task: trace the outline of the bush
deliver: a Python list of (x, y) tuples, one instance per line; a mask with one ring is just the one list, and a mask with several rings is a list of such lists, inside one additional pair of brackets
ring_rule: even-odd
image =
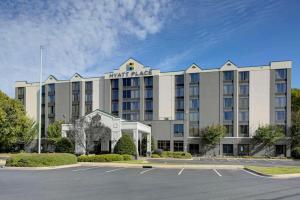
[(158, 154), (160, 157), (163, 153), (163, 150), (161, 149), (155, 149), (153, 152), (153, 154)]
[(78, 157), (78, 161), (81, 162), (110, 162), (115, 161), (132, 160), (132, 159), (131, 155), (127, 155), (111, 154), (104, 154), (100, 155), (82, 155)]
[(6, 162), (6, 166), (23, 167), (40, 167), (55, 166), (73, 164), (77, 163), (77, 159), (75, 155), (64, 153), (46, 153), (40, 154), (32, 153), (34, 154), (26, 153), (22, 153), (20, 154), (16, 154), (11, 156)]
[(188, 159), (192, 158), (192, 155), (190, 153), (184, 152), (178, 152), (164, 151), (161, 156), (161, 157), (166, 158), (175, 158)]
[(300, 147), (297, 147), (293, 149), (291, 153), (292, 157), (296, 159), (300, 159)]
[(74, 153), (74, 146), (72, 142), (69, 138), (62, 138), (58, 140), (55, 145), (55, 152), (64, 153)]
[(154, 158), (160, 158), (162, 157), (158, 154), (152, 154), (151, 157)]
[(134, 143), (131, 137), (127, 134), (123, 134), (121, 138), (118, 141), (114, 149), (114, 153), (119, 154), (125, 154), (132, 155), (136, 155), (136, 148)]

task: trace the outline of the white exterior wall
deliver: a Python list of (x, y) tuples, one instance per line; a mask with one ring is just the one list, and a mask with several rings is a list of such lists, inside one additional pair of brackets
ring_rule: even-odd
[(39, 107), (38, 109), (39, 101), (39, 85), (31, 85), (26, 87), (25, 92), (26, 98), (25, 96), (26, 107), (26, 111), (28, 116), (32, 119), (36, 121), (38, 120), (38, 115)]
[(100, 95), (99, 80), (94, 80), (93, 83), (93, 98), (92, 103), (93, 101), (92, 108), (94, 110), (101, 108), (99, 106), (100, 101), (99, 97)]
[(260, 126), (258, 125), (265, 125), (270, 123), (270, 71), (268, 70), (255, 70), (251, 71), (250, 70), (249, 92), (249, 132), (250, 136), (254, 136), (252, 135), (255, 134), (255, 130)]
[(175, 87), (174, 76), (172, 75), (162, 75), (160, 76), (159, 77), (159, 99), (158, 112), (159, 120), (163, 120), (166, 118), (170, 119), (174, 119), (175, 117)]

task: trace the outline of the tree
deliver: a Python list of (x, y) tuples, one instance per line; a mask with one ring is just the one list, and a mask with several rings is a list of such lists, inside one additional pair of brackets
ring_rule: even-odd
[(282, 128), (279, 127), (274, 125), (267, 125), (265, 126), (260, 126), (256, 131), (256, 133), (254, 137), (253, 138), (255, 142), (261, 144), (265, 147), (266, 147), (265, 155), (266, 157), (269, 151), (270, 154), (271, 147), (279, 140), (284, 137), (283, 131)]
[(64, 153), (74, 153), (74, 146), (72, 142), (69, 138), (67, 138), (63, 137), (65, 138), (60, 138), (55, 144), (55, 152)]
[(56, 141), (60, 139), (61, 137), (61, 125), (65, 122), (61, 121), (55, 121), (55, 122), (49, 125), (48, 128), (47, 133), (47, 137)]
[(205, 148), (205, 154), (207, 150), (216, 146), (225, 135), (226, 131), (226, 127), (222, 125), (210, 125), (212, 126), (207, 126), (207, 127), (201, 130), (202, 134), (202, 142)]
[(291, 134), (292, 144), (292, 148), (299, 147), (300, 145), (300, 110), (296, 111), (298, 112), (293, 112), (292, 115), (292, 119)]
[(25, 145), (29, 144), (36, 136), (36, 126), (33, 120), (27, 117), (24, 107), (20, 101), (11, 98), (1, 91), (0, 92), (0, 147), (0, 151), (7, 151), (24, 150)]
[(123, 134), (121, 138), (120, 138), (116, 144), (114, 149), (114, 153), (121, 154), (136, 155), (136, 148), (134, 143), (131, 137), (127, 134)]
[(292, 112), (296, 112), (300, 110), (300, 89), (294, 88), (291, 91), (291, 106), (292, 104), (291, 108)]

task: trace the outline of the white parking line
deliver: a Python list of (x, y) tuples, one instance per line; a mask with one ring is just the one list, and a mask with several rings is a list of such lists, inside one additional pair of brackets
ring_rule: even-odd
[(155, 169), (156, 168), (151, 168), (140, 172), (140, 174), (143, 174), (150, 171)]
[(110, 170), (104, 172), (107, 173), (108, 173), (121, 170), (126, 168), (115, 168), (117, 169), (114, 169)]
[(87, 171), (88, 170), (100, 168), (101, 167), (91, 167), (89, 168), (84, 168), (72, 170), (73, 172), (82, 171)]
[(183, 167), (178, 173), (178, 175), (181, 175), (184, 169)]
[(215, 169), (212, 170), (219, 176), (222, 177), (222, 175)]
[(247, 170), (242, 169), (244, 170), (243, 171), (248, 173), (249, 174), (253, 175), (254, 176), (265, 178), (271, 178), (273, 177), (262, 176), (258, 174), (253, 173)]

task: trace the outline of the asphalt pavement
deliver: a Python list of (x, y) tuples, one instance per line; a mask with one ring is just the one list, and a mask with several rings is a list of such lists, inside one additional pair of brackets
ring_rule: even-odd
[(203, 169), (199, 170), (183, 169), (166, 169), (150, 168), (146, 169), (140, 168), (124, 168), (100, 167), (93, 166), (89, 167), (77, 167), (61, 169), (37, 171), (31, 170), (24, 170), (0, 169), (0, 200), (14, 200), (18, 199), (27, 200), (94, 200), (104, 199), (105, 200), (132, 200), (136, 199), (141, 200), (152, 200), (156, 199), (169, 200), (188, 200), (201, 199), (205, 200), (210, 199), (222, 200), (227, 199), (235, 200), (262, 199), (266, 200), (269, 199), (300, 199), (300, 178), (288, 179), (277, 179), (256, 175), (244, 170), (229, 170)]

